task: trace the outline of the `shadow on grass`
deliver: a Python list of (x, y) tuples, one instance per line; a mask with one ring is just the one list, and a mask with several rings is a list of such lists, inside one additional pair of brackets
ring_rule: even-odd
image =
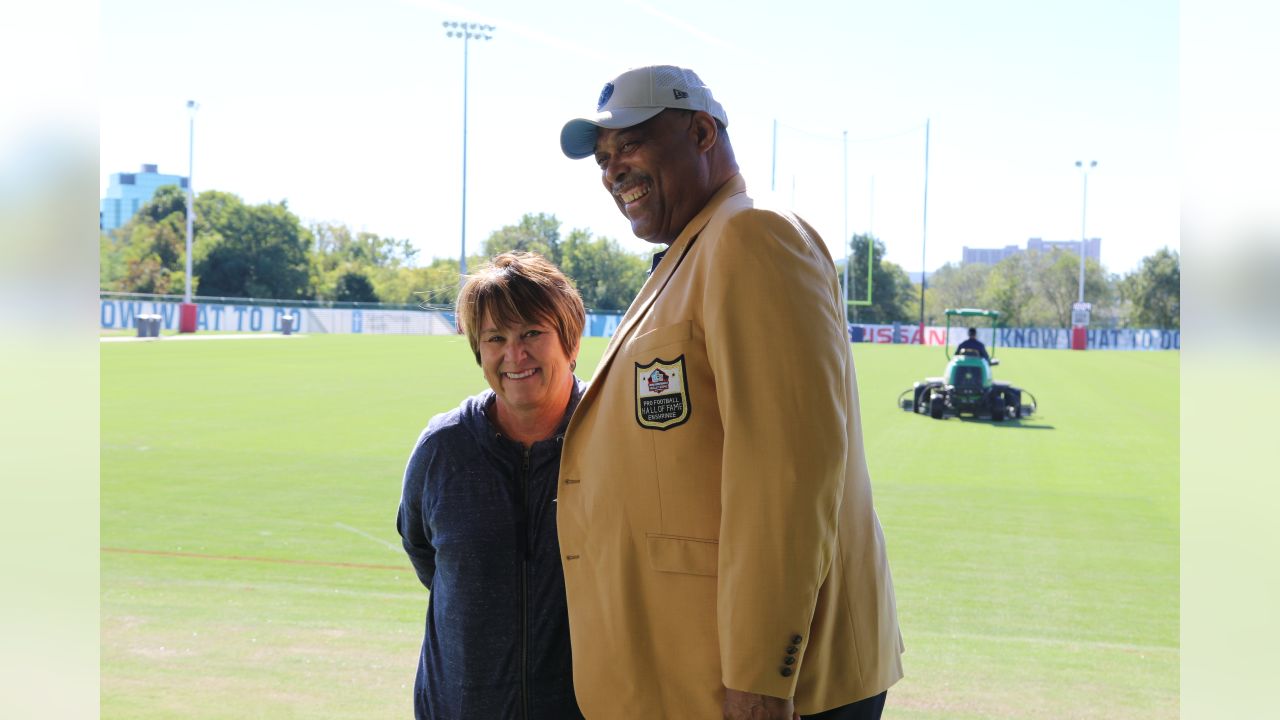
[[(994, 421), (988, 418), (958, 415), (948, 415), (941, 421), (958, 421), (964, 423), (970, 423), (988, 425), (999, 428), (1037, 430), (1055, 430), (1056, 426), (1045, 424), (1038, 424), (1029, 419), (1020, 419), (1008, 418), (999, 422)], [(935, 421), (927, 415), (920, 413), (912, 413), (931, 421)]]
[(966, 417), (959, 416), (956, 418), (963, 422), (989, 425), (996, 428), (1017, 429), (1042, 430), (1054, 430), (1056, 426), (1045, 424), (1037, 424), (1025, 419), (1008, 419), (998, 422), (988, 419), (990, 418)]

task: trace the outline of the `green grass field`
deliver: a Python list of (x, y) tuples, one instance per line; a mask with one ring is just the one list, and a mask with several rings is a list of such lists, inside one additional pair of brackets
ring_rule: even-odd
[[(401, 718), (412, 716), (410, 695), (427, 597), (399, 548), (394, 522), (404, 461), (425, 421), (485, 386), (464, 340), (457, 337), (307, 336), (275, 339), (104, 343), (101, 347), (101, 717), (106, 718)], [(956, 419), (941, 422), (895, 409), (897, 395), (917, 378), (940, 374), (945, 358), (937, 348), (855, 345), (865, 437), (878, 508), (889, 546), (905, 643), (907, 677), (890, 692), (885, 718), (1175, 718), (1178, 713), (1178, 354), (999, 350), (997, 376), (1033, 390), (1042, 405), (1034, 418), (1002, 425)], [(605, 341), (586, 340), (579, 368), (592, 369)]]

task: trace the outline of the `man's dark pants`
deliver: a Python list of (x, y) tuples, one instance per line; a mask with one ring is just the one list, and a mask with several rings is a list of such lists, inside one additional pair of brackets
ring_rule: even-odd
[(880, 720), (887, 695), (887, 690), (875, 696), (847, 705), (828, 710), (812, 715), (802, 716), (802, 720)]

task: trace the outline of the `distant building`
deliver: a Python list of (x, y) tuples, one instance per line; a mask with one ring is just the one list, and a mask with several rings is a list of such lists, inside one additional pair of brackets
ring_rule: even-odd
[(962, 264), (969, 264), (978, 263), (994, 265), (1012, 255), (1022, 252), (1020, 248), (1015, 245), (1009, 245), (1002, 248), (971, 248), (967, 246), (963, 248)]
[(147, 201), (151, 199), (157, 189), (165, 185), (175, 185), (184, 190), (188, 187), (188, 177), (158, 173), (156, 164), (143, 164), (139, 173), (115, 173), (110, 176), (110, 182), (104, 198), (100, 201), (100, 230), (109, 231), (126, 224)]
[[(1027, 251), (1047, 251), (1060, 250), (1073, 253), (1078, 255), (1080, 250), (1080, 240), (1046, 241), (1039, 238), (1030, 238), (1027, 243)], [(1101, 238), (1093, 238), (1085, 241), (1085, 257), (1100, 262), (1100, 254)]]
[[(963, 248), (962, 265), (978, 263), (994, 265), (1011, 256), (1024, 252), (1047, 252), (1057, 250), (1078, 254), (1080, 247), (1080, 240), (1046, 241), (1040, 238), (1029, 238), (1025, 250), (1014, 245), (1009, 245), (1002, 248)], [(1101, 238), (1092, 238), (1085, 241), (1085, 257), (1100, 262)]]

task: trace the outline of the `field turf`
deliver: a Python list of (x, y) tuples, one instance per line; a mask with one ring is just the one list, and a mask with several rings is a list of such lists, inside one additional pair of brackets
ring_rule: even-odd
[[(427, 597), (399, 547), (394, 522), (404, 461), (425, 421), (485, 384), (461, 337), (321, 336), (288, 338), (104, 343), (101, 347), (101, 717), (106, 718), (400, 718), (412, 716), (410, 693)], [(856, 345), (864, 434), (878, 510), (888, 542), (904, 637), (906, 678), (891, 690), (884, 718), (1175, 718), (1178, 713), (1178, 354), (1001, 350), (996, 376), (1034, 391), (1041, 410), (1022, 422), (937, 421), (896, 409), (897, 394), (921, 376), (940, 374), (945, 358), (937, 348)], [(605, 341), (588, 339), (578, 366), (590, 373)]]

